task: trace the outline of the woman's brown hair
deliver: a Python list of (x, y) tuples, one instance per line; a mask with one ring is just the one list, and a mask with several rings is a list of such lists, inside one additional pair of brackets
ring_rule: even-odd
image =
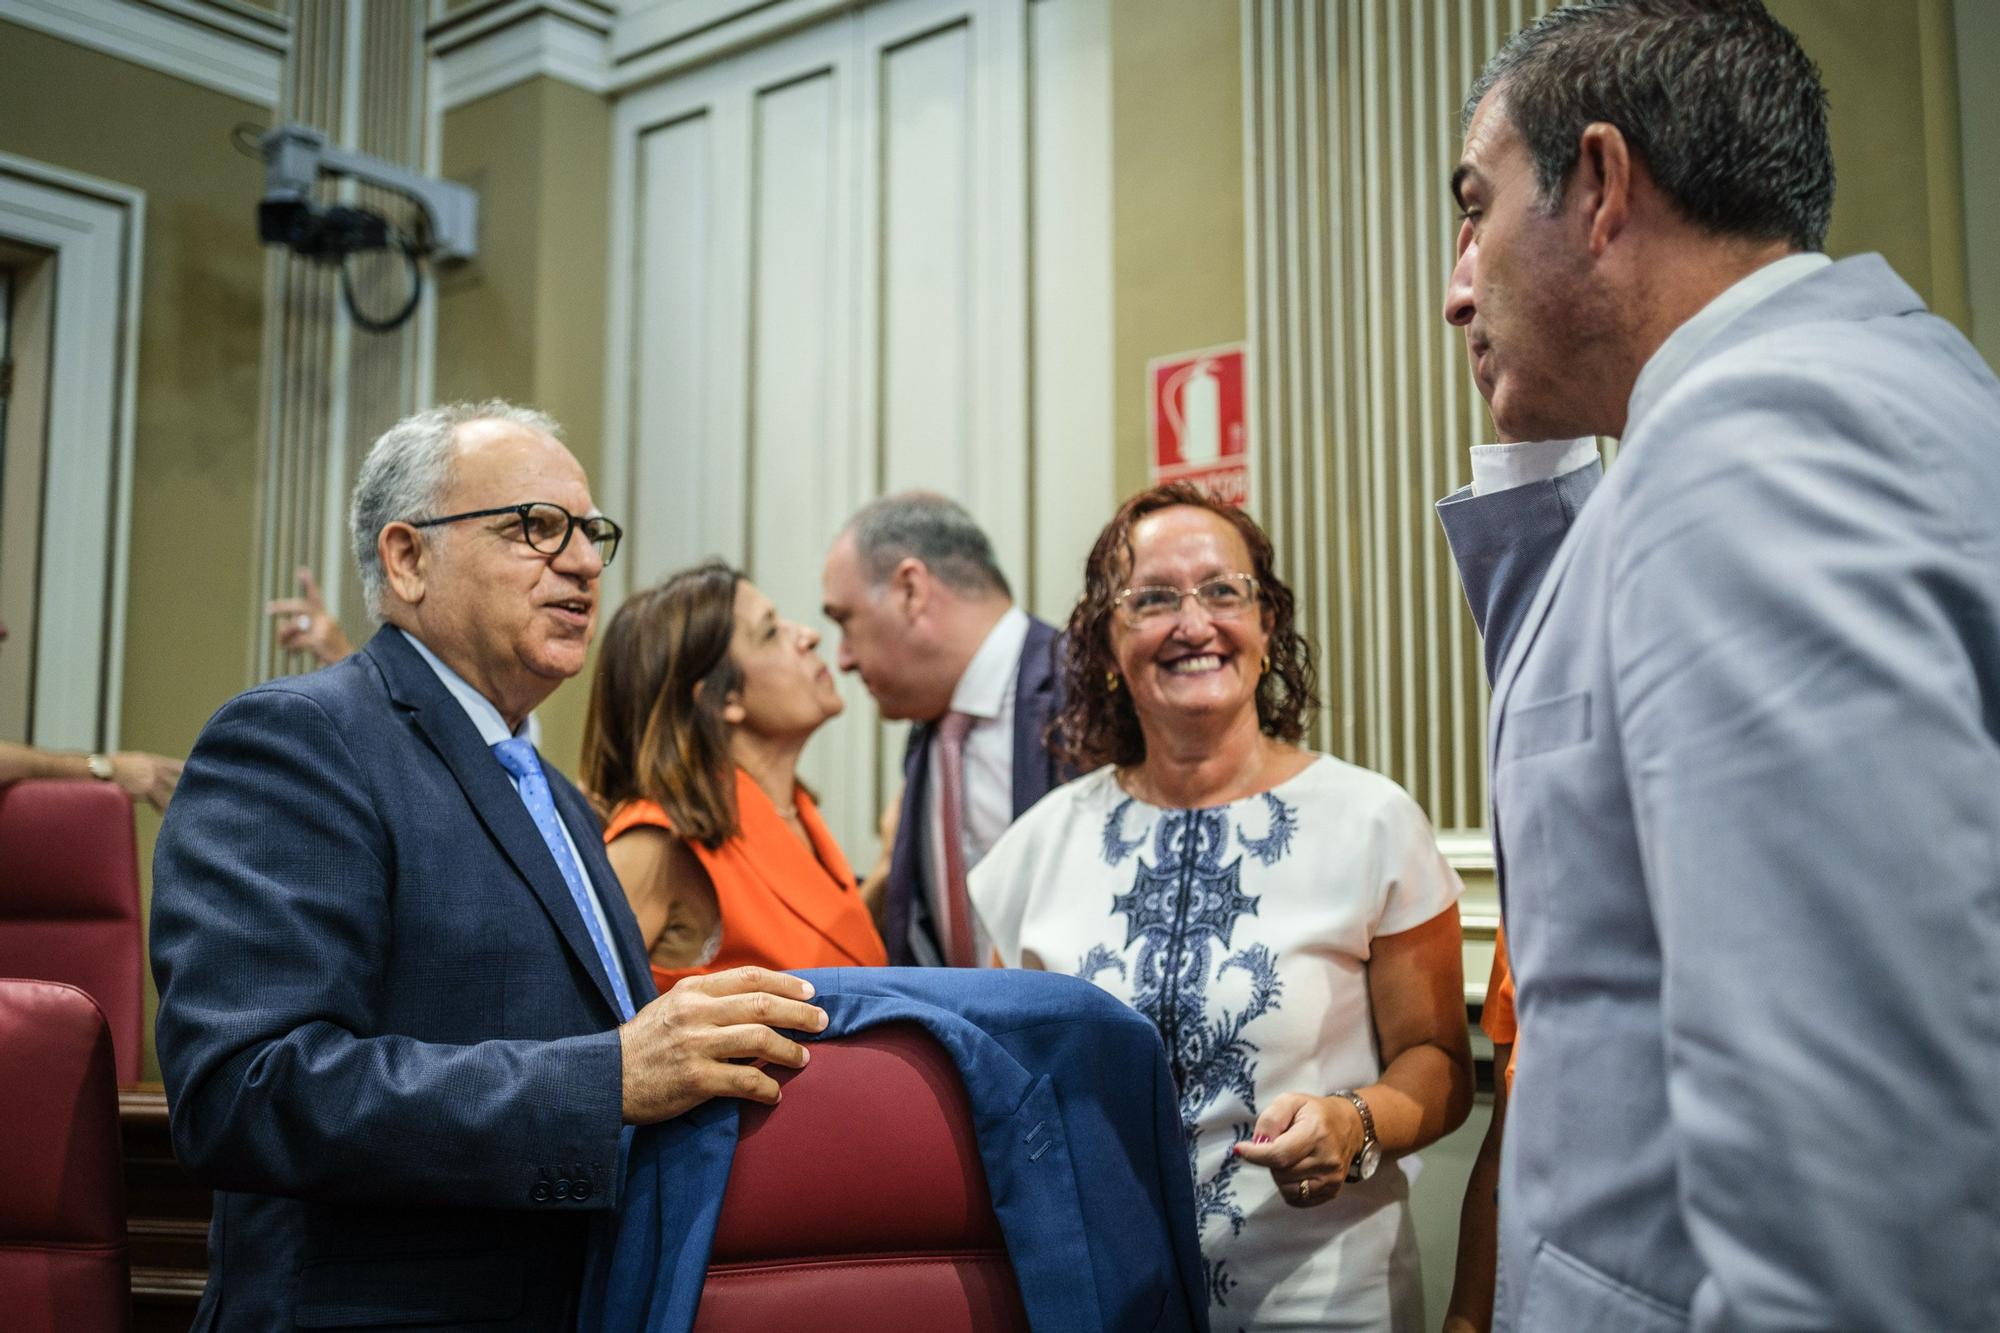
[(1262, 733), (1293, 744), (1303, 738), (1307, 714), (1318, 707), (1312, 648), (1295, 630), (1295, 595), (1276, 572), (1273, 545), (1259, 525), (1239, 508), (1216, 500), (1188, 482), (1158, 485), (1127, 500), (1102, 531), (1086, 562), (1084, 592), (1068, 621), (1062, 664), (1065, 704), (1052, 725), (1049, 742), (1058, 758), (1077, 772), (1086, 772), (1108, 763), (1127, 767), (1145, 759), (1145, 742), (1129, 691), (1108, 687), (1117, 670), (1109, 639), (1118, 597), (1134, 561), (1130, 534), (1140, 520), (1163, 509), (1186, 506), (1214, 513), (1238, 531), (1249, 552), (1260, 605), (1270, 615), (1269, 646), (1270, 668), (1260, 679), (1255, 699)]
[(738, 815), (729, 725), (720, 714), (724, 701), (742, 682), (729, 651), (735, 624), (735, 598), (743, 574), (718, 560), (709, 560), (628, 598), (607, 626), (593, 679), (583, 742), (581, 782), (608, 811), (632, 799), (650, 799), (662, 807), (680, 837), (715, 848), (738, 831)]

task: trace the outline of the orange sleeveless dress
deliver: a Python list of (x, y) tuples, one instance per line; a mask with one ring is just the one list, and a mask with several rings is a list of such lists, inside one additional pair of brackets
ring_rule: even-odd
[[(800, 791), (796, 808), (814, 849), (803, 846), (763, 790), (739, 766), (736, 785), (739, 831), (715, 850), (693, 840), (687, 843), (709, 875), (716, 893), (721, 925), (721, 945), (714, 960), (693, 969), (651, 968), (661, 994), (682, 978), (751, 964), (779, 970), (825, 967), (887, 965), (886, 951), (848, 863), (810, 798)], [(606, 844), (634, 827), (648, 825), (672, 831), (672, 823), (658, 803), (634, 799), (616, 809), (604, 832)]]

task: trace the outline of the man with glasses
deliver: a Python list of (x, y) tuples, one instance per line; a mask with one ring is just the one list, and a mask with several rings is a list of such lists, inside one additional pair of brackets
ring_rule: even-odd
[(965, 878), (1010, 823), (1065, 778), (1042, 741), (1062, 701), (1054, 628), (1016, 607), (987, 537), (963, 506), (933, 493), (909, 492), (882, 497), (859, 510), (836, 539), (823, 566), (824, 612), (839, 630), (838, 666), (859, 675), (887, 719), (912, 721), (905, 757), (905, 776), (880, 918), (891, 964), (982, 966), (993, 952), (971, 913)]
[(157, 1039), (179, 1158), (217, 1191), (201, 1327), (242, 1330), (346, 1324), (552, 1328), (572, 1324), (589, 1224), (619, 1199), (624, 1126), (667, 1120), (717, 1095), (775, 1102), (778, 1088), (761, 1065), (802, 1066), (805, 1051), (771, 1029), (824, 1027), (804, 981), (749, 968), (693, 980), (655, 999), (637, 927), (601, 847), (599, 826), (582, 794), (543, 762), (524, 733), (527, 714), (583, 665), (596, 618), (599, 576), (618, 548), (620, 527), (595, 511), (585, 474), (542, 414), (494, 401), (422, 412), (387, 431), (364, 461), (352, 505), (352, 539), (371, 611), (384, 626), (363, 649), (323, 672), (269, 682), (225, 704), (199, 738), (157, 844), (152, 946), (161, 999)]

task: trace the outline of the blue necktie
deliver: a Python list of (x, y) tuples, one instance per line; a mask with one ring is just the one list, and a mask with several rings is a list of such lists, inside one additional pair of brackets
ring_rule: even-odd
[(601, 928), (581, 872), (566, 843), (548, 785), (531, 741), (516, 737), (494, 744), (491, 748), (503, 768), (517, 780), (520, 795), (550, 851), (582, 919), (585, 928), (608, 975), (623, 1020), (631, 1020), (635, 1011), (626, 978)]

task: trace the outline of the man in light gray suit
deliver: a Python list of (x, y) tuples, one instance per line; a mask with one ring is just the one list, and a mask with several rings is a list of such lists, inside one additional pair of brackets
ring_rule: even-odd
[(1508, 42), (1474, 85), (1454, 188), (1465, 214), (1446, 314), (1466, 335), (1505, 438), (1622, 437), (1618, 464), (1601, 478), (1587, 444), (1498, 445), (1474, 458), (1474, 486), (1439, 505), (1495, 674), (1491, 760), (1504, 910), (1518, 988), (1519, 1054), (1501, 1171), (1496, 1327), (1527, 1330), (2000, 1329), (2000, 382), (1876, 255), (1831, 262), (1820, 253), (1833, 196), (1824, 90), (1794, 38), (1752, 0), (1601, 0), (1555, 11)]

